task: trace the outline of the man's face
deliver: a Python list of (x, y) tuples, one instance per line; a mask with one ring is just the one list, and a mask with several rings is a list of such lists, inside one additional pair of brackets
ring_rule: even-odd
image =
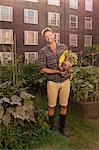
[(45, 39), (47, 43), (52, 44), (55, 40), (53, 33), (49, 31), (47, 31), (46, 33), (45, 31), (44, 38)]

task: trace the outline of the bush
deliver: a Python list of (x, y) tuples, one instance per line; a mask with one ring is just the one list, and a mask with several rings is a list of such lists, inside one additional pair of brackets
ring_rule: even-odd
[(33, 122), (28, 122), (26, 121), (22, 122), (22, 120), (18, 119), (14, 120), (14, 123), (11, 123), (7, 128), (4, 124), (0, 124), (0, 149), (30, 149), (41, 145), (44, 144), (49, 141), (49, 128), (46, 122), (45, 122), (41, 117), (39, 121), (38, 119), (35, 123)]
[(11, 63), (9, 63), (5, 66), (1, 66), (0, 69), (0, 149), (30, 149), (42, 144), (42, 143), (47, 144), (45, 143), (52, 139), (49, 139), (49, 128), (47, 124), (47, 114), (43, 111), (39, 110), (38, 113), (34, 106), (33, 101), (33, 95), (32, 95), (26, 92), (27, 88), (29, 93), (31, 88), (36, 90), (40, 87), (45, 86), (47, 80), (46, 76), (42, 76), (39, 71), (39, 64), (37, 61), (32, 64), (25, 65), (18, 60), (14, 66), (13, 67)]
[(73, 75), (74, 75), (73, 79), (71, 83), (72, 83), (72, 92), (73, 96), (76, 101), (86, 102), (91, 101), (99, 101), (99, 67), (89, 66), (85, 67), (78, 67), (74, 69), (74, 71)]
[(93, 65), (92, 66), (98, 65), (97, 66), (99, 65), (98, 61), (99, 55), (99, 44), (95, 44), (97, 45), (88, 46), (90, 47), (85, 48), (85, 50), (79, 53), (78, 58), (79, 58), (78, 65), (80, 66), (84, 66), (82, 67), (87, 66)]

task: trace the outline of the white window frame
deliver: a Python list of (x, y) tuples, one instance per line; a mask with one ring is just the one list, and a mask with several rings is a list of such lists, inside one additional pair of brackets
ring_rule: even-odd
[(60, 43), (60, 33), (54, 33), (54, 35), (56, 43)]
[[(25, 30), (24, 33), (24, 45), (38, 45), (38, 31), (31, 31)], [(32, 38), (32, 36), (33, 36), (33, 37)], [(30, 38), (30, 39), (29, 40), (29, 38)]]
[(23, 1), (32, 2), (38, 2), (38, 0), (25, 0)]
[(69, 46), (72, 47), (77, 47), (78, 45), (78, 35), (76, 34), (69, 34)]
[(69, 7), (73, 9), (78, 9), (78, 0), (69, 0)]
[[(78, 16), (76, 15), (69, 15), (69, 27), (72, 28), (78, 28)], [(76, 21), (72, 21), (72, 18), (76, 19), (74, 20)]]
[(51, 5), (60, 6), (60, 0), (48, 0), (48, 5)]
[(92, 12), (93, 10), (93, 0), (85, 0), (85, 11), (87, 11)]
[(7, 63), (13, 60), (13, 53), (11, 52), (0, 52), (0, 61), (3, 66), (6, 65), (7, 65)]
[(25, 52), (25, 64), (34, 63), (32, 62), (38, 59), (38, 52)]
[[(24, 9), (24, 23), (33, 24), (38, 24), (38, 10), (28, 9)], [(29, 16), (29, 13), (34, 14), (34, 16)]]
[(92, 46), (92, 35), (85, 35), (84, 38), (84, 47), (87, 47)]
[[(60, 13), (48, 12), (48, 25), (55, 26), (60, 26)], [(55, 22), (55, 23), (54, 24), (54, 22)]]
[(85, 29), (90, 30), (92, 30), (92, 18), (90, 17), (85, 17)]
[(13, 44), (13, 30), (11, 29), (0, 29), (0, 44)]
[[(13, 8), (8, 6), (0, 5), (0, 21), (13, 22)], [(5, 12), (5, 10), (6, 10), (6, 11)]]

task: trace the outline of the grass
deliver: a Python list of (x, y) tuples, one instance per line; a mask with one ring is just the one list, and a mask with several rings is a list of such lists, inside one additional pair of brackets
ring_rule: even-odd
[[(49, 136), (49, 141), (46, 142), (42, 144), (38, 147), (37, 146), (37, 150), (66, 150), (64, 149), (73, 150), (99, 150), (99, 120), (94, 121), (90, 121), (84, 120), (79, 116), (79, 114), (70, 108), (69, 108), (66, 125), (68, 127), (70, 134), (70, 136), (67, 140), (64, 136), (60, 135), (58, 131), (50, 131)], [(38, 96), (37, 94), (37, 98), (34, 102), (34, 103), (38, 110), (39, 109), (43, 109), (47, 110), (47, 101), (46, 97), (43, 97), (40, 92)], [(56, 107), (55, 117), (55, 121), (58, 127), (59, 123), (59, 106)]]

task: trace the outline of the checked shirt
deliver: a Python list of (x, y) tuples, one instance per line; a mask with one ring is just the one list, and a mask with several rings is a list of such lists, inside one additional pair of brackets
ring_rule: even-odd
[[(40, 69), (44, 67), (57, 70), (59, 69), (58, 64), (59, 58), (61, 55), (67, 48), (65, 44), (57, 44), (57, 46), (56, 53), (54, 53), (48, 45), (47, 45), (40, 50), (39, 53), (39, 57)], [(60, 83), (66, 80), (66, 78), (61, 76), (62, 75), (56, 74), (48, 74), (48, 80), (51, 81), (58, 82)]]

